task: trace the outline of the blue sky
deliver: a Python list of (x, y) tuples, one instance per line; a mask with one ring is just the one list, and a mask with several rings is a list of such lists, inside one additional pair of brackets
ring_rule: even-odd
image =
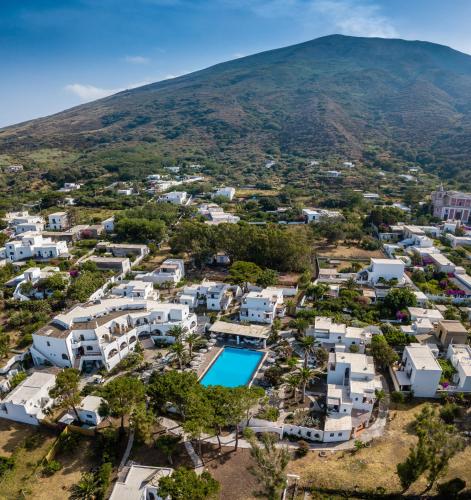
[(335, 33), (364, 36), (379, 36), (426, 40), (444, 44), (471, 54), (471, 2), (467, 0), (157, 0), (0, 0), (0, 126), (6, 125), (49, 114), (128, 88), (194, 71), (222, 61)]

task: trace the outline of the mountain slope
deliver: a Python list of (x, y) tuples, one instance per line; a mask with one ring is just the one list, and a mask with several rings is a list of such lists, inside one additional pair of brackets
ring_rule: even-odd
[(122, 144), (133, 145), (141, 140), (177, 157), (198, 154), (242, 164), (272, 155), (294, 154), (304, 157), (338, 155), (373, 158), (383, 156), (398, 160), (418, 159), (426, 168), (441, 170), (451, 163), (458, 169), (468, 166), (471, 149), (471, 57), (447, 47), (425, 42), (332, 35), (304, 43), (227, 62), (181, 77), (127, 91), (44, 118), (0, 130), (0, 148), (5, 151), (20, 151), (30, 148), (56, 148), (68, 150), (105, 150)]

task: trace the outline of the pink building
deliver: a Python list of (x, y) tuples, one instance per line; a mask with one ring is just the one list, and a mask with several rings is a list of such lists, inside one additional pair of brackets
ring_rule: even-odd
[(464, 193), (456, 191), (445, 191), (441, 185), (439, 189), (431, 193), (433, 209), (433, 215), (443, 220), (459, 220), (466, 223), (470, 219), (471, 205), (471, 193)]

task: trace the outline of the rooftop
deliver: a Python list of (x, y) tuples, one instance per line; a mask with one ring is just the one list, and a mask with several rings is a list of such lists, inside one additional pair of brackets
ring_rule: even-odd
[(441, 370), (440, 366), (428, 345), (424, 345), (413, 343), (405, 347), (405, 351), (407, 354), (410, 360), (417, 370)]
[(222, 321), (216, 321), (210, 328), (210, 333), (223, 334), (227, 334), (236, 335), (254, 338), (268, 338), (270, 334), (270, 330), (268, 327), (259, 325), (244, 325), (236, 323), (230, 323)]

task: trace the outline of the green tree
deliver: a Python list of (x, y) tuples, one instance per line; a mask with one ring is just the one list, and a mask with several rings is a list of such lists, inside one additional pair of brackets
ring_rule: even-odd
[(304, 367), (307, 368), (308, 364), (308, 360), (309, 356), (313, 351), (315, 341), (314, 337), (310, 336), (303, 336), (299, 341), (299, 342), (304, 353)]
[(376, 363), (383, 368), (390, 366), (398, 360), (398, 356), (396, 352), (390, 347), (383, 335), (373, 335), (371, 342), (371, 353)]
[(144, 443), (148, 442), (152, 436), (154, 425), (156, 421), (155, 414), (151, 411), (146, 408), (146, 404), (143, 402), (136, 405), (132, 410), (130, 416), (130, 425), (135, 431), (135, 435), (137, 442)]
[(159, 481), (159, 495), (163, 498), (170, 498), (173, 500), (204, 500), (214, 498), (219, 491), (219, 483), (205, 470), (199, 477), (195, 471), (182, 467), (178, 467), (171, 475), (162, 477)]
[(199, 334), (195, 333), (189, 333), (185, 338), (185, 342), (187, 343), (189, 352), (190, 360), (192, 357), (193, 353), (193, 349), (196, 342), (201, 338)]
[(404, 494), (409, 489), (412, 484), (418, 480), (418, 479), (427, 468), (427, 457), (424, 448), (420, 444), (410, 448), (409, 453), (405, 461), (396, 465), (397, 474), (403, 489), (401, 493)]
[(184, 328), (180, 325), (174, 325), (168, 330), (167, 334), (175, 338), (175, 342), (180, 342), (185, 332)]
[(104, 399), (102, 410), (105, 415), (107, 413), (114, 417), (120, 418), (120, 434), (124, 435), (124, 420), (126, 415), (130, 415), (133, 412), (144, 402), (145, 396), (145, 388), (142, 382), (135, 377), (123, 376), (114, 379), (107, 383), (102, 389), (101, 394)]
[(300, 384), (300, 378), (298, 373), (291, 373), (286, 376), (285, 381), (285, 382), (289, 389), (292, 395), (292, 398), (295, 399), (296, 397), (296, 392)]
[(276, 285), (278, 281), (278, 273), (275, 271), (271, 269), (264, 269), (266, 270), (262, 270), (256, 280), (256, 284), (261, 287), (266, 288), (266, 287)]
[(168, 434), (164, 434), (157, 439), (155, 443), (156, 448), (160, 449), (165, 455), (170, 465), (173, 465), (173, 456), (176, 451), (181, 440), (181, 437)]
[(398, 311), (399, 311), (408, 307), (413, 307), (417, 305), (417, 298), (411, 290), (407, 288), (392, 288), (388, 293), (384, 299), (384, 306), (390, 310), (393, 315)]
[(287, 447), (280, 447), (276, 446), (276, 438), (270, 434), (266, 433), (262, 435), (260, 444), (253, 435), (249, 434), (248, 437), (251, 447), (250, 453), (255, 463), (251, 471), (259, 481), (263, 484), (264, 490), (264, 494), (270, 500), (274, 500), (279, 498), (280, 492), (285, 486), (287, 478), (286, 473), (286, 469), (290, 459), (290, 454)]
[(79, 386), (80, 380), (80, 372), (73, 368), (65, 368), (57, 375), (54, 387), (49, 392), (50, 396), (55, 399), (56, 405), (60, 408), (69, 410), (71, 408), (74, 412), (78, 421), (81, 422), (79, 414), (76, 407), (80, 403), (81, 399)]
[(313, 379), (315, 378), (315, 374), (314, 370), (312, 370), (306, 367), (303, 367), (298, 370), (297, 374), (299, 378), (299, 384), (301, 385), (302, 393), (302, 401), (304, 401), (305, 397), (307, 384)]
[(150, 398), (150, 401), (156, 411), (165, 410), (167, 403), (174, 405), (180, 415), (185, 419), (186, 417), (188, 403), (191, 393), (203, 391), (203, 386), (198, 382), (198, 378), (194, 372), (181, 372), (174, 370), (162, 373), (154, 372), (151, 376), (147, 388), (147, 392)]
[(175, 342), (170, 346), (169, 351), (173, 353), (177, 359), (179, 364), (179, 367), (180, 371), (183, 371), (183, 367), (186, 351), (184, 346), (183, 343), (179, 342)]
[(231, 283), (241, 285), (245, 290), (249, 283), (256, 283), (262, 272), (262, 269), (257, 265), (251, 262), (239, 261), (235, 261), (231, 266), (229, 270), (229, 276)]
[(0, 333), (0, 359), (6, 358), (10, 351), (10, 346), (9, 348), (10, 343), (10, 339), (8, 334), (1, 332)]

